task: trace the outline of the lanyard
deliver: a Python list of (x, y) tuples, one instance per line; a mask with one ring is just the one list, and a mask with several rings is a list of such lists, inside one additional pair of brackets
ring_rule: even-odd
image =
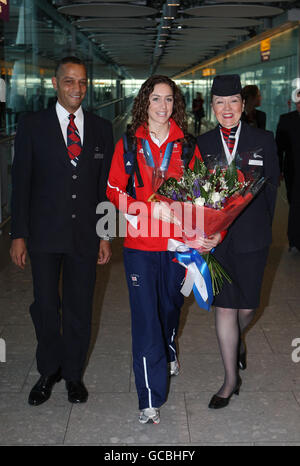
[(227, 160), (229, 166), (233, 160), (234, 160), (238, 144), (241, 128), (241, 121), (235, 135), (235, 142), (234, 147), (232, 151), (232, 153), (230, 153), (229, 149), (224, 139), (221, 129), (220, 130), (221, 138), (223, 145), (223, 146)]
[[(162, 162), (160, 168), (159, 166), (160, 171), (164, 172), (168, 169), (173, 149), (174, 142), (169, 142), (167, 145), (163, 158)], [(142, 139), (142, 144), (143, 150), (147, 165), (150, 167), (155, 168), (155, 164), (153, 158), (152, 152), (148, 140)]]

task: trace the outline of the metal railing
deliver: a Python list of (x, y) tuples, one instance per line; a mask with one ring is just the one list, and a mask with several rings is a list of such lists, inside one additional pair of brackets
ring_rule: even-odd
[(113, 122), (119, 117), (123, 115), (131, 104), (133, 100), (134, 96), (126, 96), (121, 98), (115, 99), (108, 102), (105, 102), (93, 108), (92, 111), (96, 114)]

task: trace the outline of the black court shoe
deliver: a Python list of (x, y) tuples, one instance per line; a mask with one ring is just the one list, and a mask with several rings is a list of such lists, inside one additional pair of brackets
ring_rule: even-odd
[(246, 351), (244, 352), (239, 354), (238, 363), (238, 365), (239, 369), (244, 370), (247, 368)]
[(208, 406), (209, 408), (214, 409), (218, 409), (226, 407), (229, 403), (230, 399), (231, 398), (233, 394), (238, 395), (239, 395), (240, 388), (242, 383), (242, 380), (239, 375), (238, 380), (238, 382), (235, 388), (232, 392), (229, 397), (226, 398), (215, 395), (212, 398)]

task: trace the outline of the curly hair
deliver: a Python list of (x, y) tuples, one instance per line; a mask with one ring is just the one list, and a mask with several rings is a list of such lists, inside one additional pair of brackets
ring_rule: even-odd
[(171, 116), (176, 123), (181, 129), (186, 136), (187, 132), (187, 124), (184, 99), (180, 90), (173, 80), (166, 76), (160, 75), (153, 75), (145, 81), (141, 87), (137, 96), (134, 101), (132, 113), (132, 122), (130, 126), (130, 132), (132, 137), (135, 137), (135, 133), (138, 127), (143, 125), (147, 128), (148, 122), (148, 116), (149, 98), (154, 89), (155, 85), (160, 84), (167, 84), (172, 90), (174, 100), (173, 111)]

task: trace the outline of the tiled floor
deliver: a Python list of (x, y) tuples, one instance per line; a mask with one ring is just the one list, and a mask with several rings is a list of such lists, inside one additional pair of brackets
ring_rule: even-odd
[(29, 390), (38, 378), (35, 362), (35, 336), (28, 310), (32, 298), (30, 266), (23, 272), (8, 264), (0, 271), (0, 336), (6, 343), (6, 362), (0, 362), (0, 445), (7, 445), (169, 445), (177, 446), (212, 445), (300, 445), (300, 363), (292, 362), (292, 340), (300, 337), (300, 255), (288, 254), (285, 234), (287, 218), (287, 207), (282, 188), (278, 198), (274, 230), (274, 239), (265, 275), (261, 308), (258, 310), (256, 323), (249, 332), (247, 340), (249, 353), (247, 370), (241, 374), (243, 382), (239, 398), (234, 396), (226, 409), (215, 411), (207, 408), (209, 399), (222, 383), (223, 372), (214, 329), (214, 314), (197, 308), (192, 296), (186, 300), (182, 313), (179, 341), (181, 374), (171, 379), (168, 402), (161, 408), (161, 423), (157, 425), (140, 425), (137, 420), (137, 398), (132, 370), (129, 307), (121, 254), (121, 243), (117, 240), (113, 243), (114, 257), (109, 267), (99, 267), (95, 297), (92, 348), (84, 379), (90, 393), (88, 402), (82, 406), (69, 404), (63, 382), (56, 385), (49, 401), (40, 407), (30, 407), (27, 402)]

